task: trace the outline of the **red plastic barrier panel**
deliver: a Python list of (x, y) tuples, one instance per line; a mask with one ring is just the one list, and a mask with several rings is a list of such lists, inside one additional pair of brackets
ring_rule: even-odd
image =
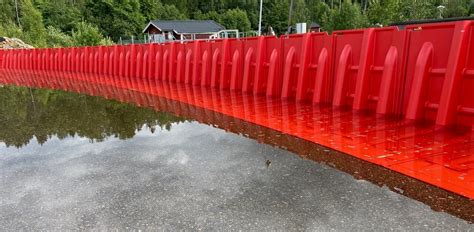
[[(281, 41), (279, 38), (271, 36), (266, 37), (263, 36), (259, 37), (255, 37), (242, 40), (243, 69), (242, 78), (242, 92), (251, 92), (255, 94), (263, 94), (279, 96), (281, 93), (281, 77), (280, 73), (281, 67), (280, 60), (281, 52)], [(232, 79), (231, 77), (231, 82), (235, 82)], [(237, 80), (234, 79), (236, 84)]]
[(406, 28), (408, 32), (409, 40), (406, 60), (407, 64), (404, 103), (404, 112), (407, 119), (422, 119), (435, 120), (437, 116), (441, 95), (449, 67), (450, 59), (456, 59), (459, 53), (459, 36), (461, 32), (460, 24), (455, 22), (420, 25), (411, 25)]
[(298, 64), (299, 68), (298, 68), (296, 88), (296, 101), (311, 101), (314, 103), (326, 103), (331, 101), (333, 85), (332, 70), (332, 55), (333, 37), (328, 35), (327, 33), (307, 33), (301, 39), (301, 43), (302, 49)]
[(242, 90), (243, 62), (243, 44), (242, 40), (229, 40), (229, 43), (227, 47), (228, 51), (226, 56), (223, 56), (224, 67), (222, 68), (220, 87), (221, 89)]
[(310, 38), (311, 34), (308, 33), (304, 34), (295, 34), (281, 37), (282, 45), (282, 52), (281, 59), (283, 60), (282, 75), (283, 80), (282, 84), (281, 95), (282, 98), (295, 98), (297, 94), (298, 77), (298, 73), (303, 61), (303, 56), (305, 52), (309, 47)]
[(4, 69), (5, 67), (5, 57), (6, 55), (5, 50), (0, 50), (0, 69)]
[(372, 31), (369, 30), (363, 44), (363, 50), (361, 53), (361, 58), (365, 63), (360, 66), (356, 82), (353, 108), (359, 110), (369, 109), (381, 114), (396, 114), (401, 115), (402, 104), (400, 100), (403, 96), (404, 76), (405, 63), (404, 62), (407, 31), (399, 31), (397, 27), (387, 27), (385, 28), (377, 28)]
[(167, 43), (163, 45), (162, 50), (162, 58), (161, 62), (162, 62), (160, 79), (163, 80), (167, 80), (170, 75), (171, 77), (171, 67), (172, 61), (171, 56), (172, 58), (172, 52), (174, 52), (174, 49), (171, 48), (174, 47), (174, 43)]
[(101, 59), (100, 63), (101, 63), (98, 68), (98, 74), (104, 75), (107, 74), (108, 70), (109, 62), (109, 56), (111, 48), (110, 46), (103, 46), (101, 51), (99, 55), (100, 61)]
[(442, 88), (438, 112), (436, 122), (440, 125), (447, 125), (458, 124), (471, 126), (474, 125), (474, 21), (457, 22), (454, 31), (454, 35), (448, 62), (448, 66)]
[(16, 69), (20, 69), (22, 68), (23, 54), (23, 49), (21, 49), (17, 51), (17, 58), (16, 65)]
[[(220, 86), (221, 78), (222, 71), (225, 57), (223, 56), (227, 56), (229, 40), (227, 39), (221, 39), (219, 40), (215, 40), (209, 41), (211, 47), (210, 58), (210, 63), (211, 61), (210, 68), (210, 86), (213, 88), (217, 88)], [(226, 81), (225, 79), (221, 81)]]
[(74, 51), (73, 57), (73, 61), (71, 65), (74, 69), (73, 68), (73, 72), (79, 72), (80, 68), (82, 64), (81, 63), (82, 54), (83, 50), (82, 48), (74, 48), (73, 53)]
[(355, 90), (359, 72), (363, 69), (365, 69), (367, 63), (365, 51), (369, 45), (368, 41), (373, 33), (373, 29), (368, 29), (364, 30), (337, 31), (333, 32), (334, 50), (334, 75), (335, 80), (333, 100), (333, 106), (352, 106), (355, 95)]
[(21, 72), (24, 72), (26, 70), (26, 66), (28, 54), (28, 50), (26, 49), (21, 49), (19, 52), (19, 68)]
[(256, 59), (258, 64), (255, 69), (255, 77), (253, 87), (253, 94), (265, 94), (269, 96), (280, 96), (282, 88), (281, 63), (282, 60), (281, 57), (283, 54), (281, 50), (281, 46), (282, 40), (274, 36), (269, 36), (267, 37), (260, 37), (260, 41)]
[(153, 81), (155, 65), (155, 49), (156, 45), (151, 43), (149, 44), (147, 44), (146, 47), (147, 47), (144, 54), (144, 59), (143, 74), (142, 74), (148, 82), (149, 82)]
[(171, 56), (172, 60), (172, 68), (170, 69), (172, 73), (169, 80), (172, 82), (184, 82), (185, 61), (185, 59), (186, 47), (184, 43), (176, 42), (175, 41), (174, 46), (173, 55)]
[(184, 46), (183, 53), (183, 68), (184, 70), (183, 75), (181, 78), (182, 81), (187, 84), (191, 84), (193, 81), (193, 76), (195, 72), (195, 59), (199, 59), (196, 56), (196, 50), (198, 50), (198, 44), (197, 40), (192, 42), (184, 42), (183, 45)]
[(136, 45), (135, 50), (136, 48), (135, 63), (135, 67), (132, 77), (133, 75), (133, 79), (137, 80), (138, 78), (139, 80), (143, 79), (143, 72), (144, 66), (146, 69), (146, 66), (144, 60), (144, 55), (147, 49), (146, 45), (144, 44), (138, 44), (140, 45)]
[(200, 81), (195, 80), (200, 83), (197, 85), (199, 85), (203, 87), (207, 87), (210, 86), (211, 82), (211, 62), (212, 50), (211, 43), (207, 41), (206, 42), (202, 42), (199, 47), (200, 47), (199, 51), (200, 51), (198, 54), (200, 58), (199, 63), (200, 61), (200, 72), (196, 73), (199, 77)]
[(8, 69), (10, 54), (11, 53), (7, 50), (3, 50), (2, 53), (3, 53), (2, 64), (2, 68), (7, 69)]
[(144, 86), (149, 86), (149, 82), (150, 84), (153, 80), (154, 81), (151, 77), (152, 76), (151, 74), (153, 70), (154, 66), (154, 59), (150, 58), (152, 57), (154, 52), (154, 48), (153, 44), (149, 43), (151, 44), (144, 44), (142, 47), (142, 63), (139, 69), (137, 70), (140, 81)]
[(257, 65), (257, 56), (259, 45), (264, 42), (264, 37), (254, 37), (242, 39), (243, 45), (242, 51), (243, 59), (243, 64), (242, 87), (242, 92), (250, 92), (253, 90), (253, 86), (255, 79), (255, 70)]
[(153, 53), (151, 58), (153, 59), (153, 70), (152, 68), (153, 73), (151, 75), (151, 79), (155, 80), (156, 81), (161, 79), (162, 71), (163, 65), (162, 67), (163, 61), (163, 45), (159, 44), (154, 44), (153, 47)]

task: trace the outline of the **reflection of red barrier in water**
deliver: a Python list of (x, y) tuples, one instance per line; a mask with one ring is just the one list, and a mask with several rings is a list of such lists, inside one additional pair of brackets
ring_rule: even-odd
[[(388, 168), (470, 198), (474, 198), (474, 180), (472, 126), (474, 122), (474, 21), (461, 21), (408, 26), (403, 30), (393, 27), (335, 32), (331, 35), (324, 33), (312, 33), (280, 37), (262, 37), (224, 40), (142, 45), (23, 50), (0, 50), (1, 83), (78, 91), (77, 82), (107, 85), (149, 93), (215, 111), (302, 138)], [(28, 74), (42, 75), (37, 78)], [(434, 125), (458, 127), (438, 127)]]
[[(362, 111), (358, 112), (348, 108), (335, 109), (330, 105), (322, 105), (316, 106), (310, 103), (290, 101), (279, 98), (270, 98), (265, 95), (248, 94), (229, 90), (223, 90), (163, 81), (147, 82), (131, 78), (131, 84), (118, 82), (115, 76), (103, 75), (51, 72), (35, 72), (3, 71), (0, 76), (0, 83), (81, 92), (84, 86), (110, 86), (120, 89), (128, 89), (132, 86), (136, 86), (136, 91), (158, 96), (220, 113), (295, 136), (350, 155), (359, 159), (373, 163), (472, 199), (474, 198), (474, 144), (472, 129), (464, 127), (440, 127), (428, 122), (417, 122), (397, 117), (389, 117)], [(111, 94), (99, 91), (91, 94), (110, 98)]]

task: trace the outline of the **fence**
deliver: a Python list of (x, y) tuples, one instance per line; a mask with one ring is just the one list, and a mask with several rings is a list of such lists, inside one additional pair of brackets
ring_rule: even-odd
[(228, 89), (258, 95), (264, 95), (309, 102), (331, 104), (335, 107), (349, 107), (355, 110), (367, 110), (382, 114), (401, 115), (407, 119), (420, 120), (432, 120), (441, 125), (459, 124), (473, 126), (474, 119), (474, 21), (464, 21), (411, 25), (401, 30), (396, 27), (374, 28), (359, 30), (336, 31), (330, 35), (323, 33), (313, 33), (276, 37), (258, 37), (204, 41), (189, 41), (161, 44), (142, 44), (73, 48), (9, 50), (0, 51), (0, 69), (11, 69), (96, 73), (106, 75), (116, 75), (117, 80), (126, 82), (126, 78), (142, 78), (185, 83), (212, 88)]

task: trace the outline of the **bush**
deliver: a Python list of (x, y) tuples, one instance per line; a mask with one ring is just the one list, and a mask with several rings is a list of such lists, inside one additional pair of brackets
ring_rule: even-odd
[(73, 45), (76, 46), (86, 46), (105, 45), (109, 45), (114, 43), (108, 38), (105, 38), (101, 33), (97, 27), (89, 23), (85, 22), (81, 22), (76, 25), (76, 29), (73, 31), (72, 36)]
[(72, 46), (74, 45), (72, 37), (62, 32), (58, 29), (52, 26), (48, 26), (46, 30), (47, 32), (47, 43), (48, 47), (67, 47)]
[(368, 21), (366, 16), (362, 14), (361, 10), (359, 5), (355, 3), (354, 4), (349, 0), (345, 0), (342, 4), (339, 9), (331, 9), (331, 19), (329, 23), (329, 28), (325, 28), (329, 31), (350, 29), (361, 28), (368, 26)]
[(250, 31), (251, 29), (251, 24), (246, 12), (240, 9), (236, 8), (236, 9), (227, 10), (224, 14), (219, 17), (218, 22), (219, 22), (228, 29), (237, 29), (244, 32), (246, 31)]

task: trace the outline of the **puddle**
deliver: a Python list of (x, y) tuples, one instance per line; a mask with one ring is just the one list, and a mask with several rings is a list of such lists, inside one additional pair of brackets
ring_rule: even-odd
[[(379, 175), (386, 179), (394, 178), (397, 174), (344, 154), (336, 152), (305, 140), (213, 111), (154, 95), (115, 88), (83, 85), (83, 89), (108, 94), (110, 99), (54, 90), (7, 86), (0, 87), (0, 230), (30, 229), (35, 230), (105, 229), (207, 229), (228, 230), (232, 229), (253, 230), (375, 230), (394, 229), (433, 230), (467, 230), (472, 227), (467, 222), (445, 213), (435, 212), (426, 205), (368, 182), (355, 180), (353, 176), (329, 167), (333, 166), (357, 177), (377, 182)], [(393, 185), (407, 194), (406, 187), (416, 186), (406, 177), (406, 184)]]

